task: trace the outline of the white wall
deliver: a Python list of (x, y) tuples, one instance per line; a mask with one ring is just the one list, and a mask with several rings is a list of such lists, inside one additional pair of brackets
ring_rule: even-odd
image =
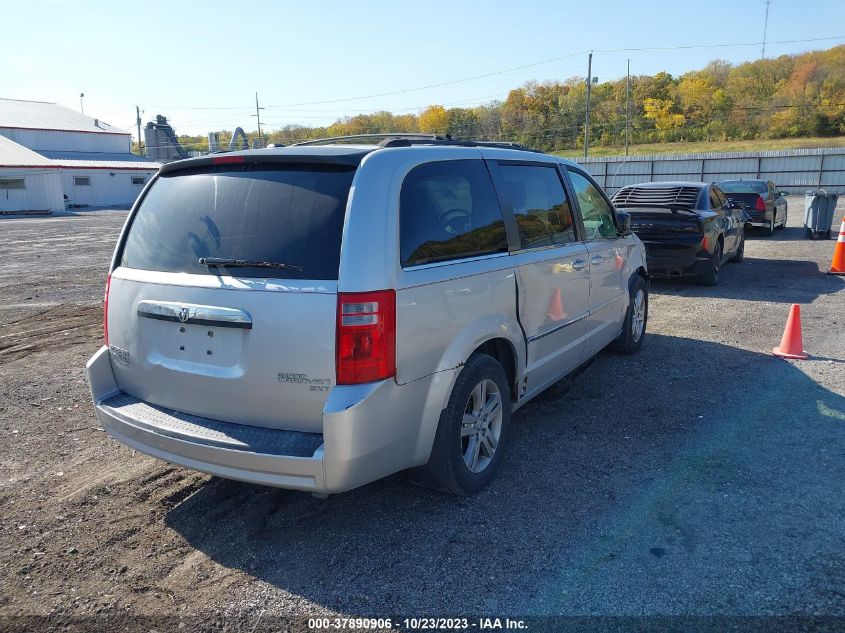
[[(155, 174), (155, 170), (143, 171), (137, 170), (61, 169), (61, 185), (70, 203), (94, 206), (107, 206), (111, 205), (126, 206), (131, 205), (143, 189), (143, 185), (132, 185), (132, 177), (143, 177), (146, 183)], [(90, 185), (74, 185), (74, 177), (89, 178)]]
[(16, 168), (12, 169), (0, 169), (0, 178), (25, 178), (25, 189), (0, 189), (0, 211), (60, 210), (64, 208), (63, 195), (60, 175), (58, 170)]
[(131, 149), (130, 134), (109, 134), (77, 132), (13, 129), (4, 128), (0, 130), (0, 134), (17, 143), (33, 150), (95, 152), (118, 153), (129, 153)]

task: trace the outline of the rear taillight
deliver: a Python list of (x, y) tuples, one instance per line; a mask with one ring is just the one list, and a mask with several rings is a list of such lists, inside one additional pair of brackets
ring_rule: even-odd
[(392, 377), (395, 373), (395, 291), (389, 290), (363, 293), (339, 293), (337, 311), (336, 358), (336, 384), (356, 384), (372, 382)]
[(760, 211), (764, 211), (766, 210), (766, 206), (765, 201), (762, 196), (758, 196), (756, 201), (755, 204), (755, 210)]
[(104, 337), (105, 345), (109, 347), (108, 320), (108, 307), (109, 297), (110, 283), (111, 277), (109, 273), (107, 280), (104, 296), (103, 313), (103, 321)]

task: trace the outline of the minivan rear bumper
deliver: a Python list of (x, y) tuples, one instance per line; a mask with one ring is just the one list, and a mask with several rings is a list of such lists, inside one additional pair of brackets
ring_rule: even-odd
[[(342, 492), (406, 468), (422, 464), (427, 460), (426, 437), (424, 420), (440, 411), (427, 405), (431, 385), (447, 377), (425, 379), (401, 386), (391, 380), (353, 387), (335, 387), (325, 406), (322, 435), (228, 423), (189, 415), (147, 403), (121, 391), (114, 377), (108, 347), (102, 347), (87, 363), (86, 368), (97, 417), (105, 430), (121, 443), (156, 458), (221, 477), (264, 485), (322, 493)], [(418, 412), (417, 419), (396, 419), (396, 410)]]

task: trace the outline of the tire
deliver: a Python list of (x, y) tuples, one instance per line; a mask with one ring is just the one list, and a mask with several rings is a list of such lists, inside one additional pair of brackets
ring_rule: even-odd
[(786, 228), (788, 217), (788, 207), (784, 207), (782, 220), (781, 224), (779, 228), (780, 230), (784, 230)]
[(713, 286), (717, 285), (722, 261), (721, 263), (723, 248), (721, 239), (716, 245), (711, 259), (711, 263), (709, 271), (698, 278), (700, 285)]
[(768, 232), (767, 235), (770, 237), (774, 235), (777, 220), (777, 216), (776, 211), (773, 215), (773, 218), (768, 228)]
[(645, 280), (639, 275), (634, 275), (629, 282), (629, 292), (630, 300), (623, 324), (622, 332), (612, 344), (611, 349), (618, 353), (628, 355), (638, 352), (642, 346), (642, 342), (645, 337), (648, 317), (648, 286)]
[(730, 260), (731, 262), (736, 263), (741, 263), (744, 259), (745, 240), (745, 236), (744, 232), (737, 250), (734, 256)]
[[(499, 362), (487, 354), (471, 355), (458, 376), (447, 406), (441, 414), (429, 461), (418, 473), (417, 482), (452, 494), (466, 496), (476, 494), (485, 488), (494, 478), (506, 447), (511, 415), (511, 392), (505, 371)], [(484, 412), (483, 404), (492, 411), (486, 418), (477, 414)], [(496, 392), (498, 396), (498, 406), (494, 406)], [(483, 385), (485, 393), (480, 393)]]

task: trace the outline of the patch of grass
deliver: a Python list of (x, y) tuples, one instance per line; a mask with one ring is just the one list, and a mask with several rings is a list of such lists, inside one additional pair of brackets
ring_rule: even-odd
[[(628, 155), (680, 154), (714, 152), (746, 152), (791, 149), (811, 149), (841, 147), (845, 147), (845, 136), (837, 137), (812, 137), (777, 139), (685, 142), (644, 144), (630, 146)], [(618, 156), (624, 155), (624, 146), (590, 147), (589, 157)], [(579, 158), (583, 156), (583, 151), (567, 150), (554, 153), (557, 155), (569, 158)]]

